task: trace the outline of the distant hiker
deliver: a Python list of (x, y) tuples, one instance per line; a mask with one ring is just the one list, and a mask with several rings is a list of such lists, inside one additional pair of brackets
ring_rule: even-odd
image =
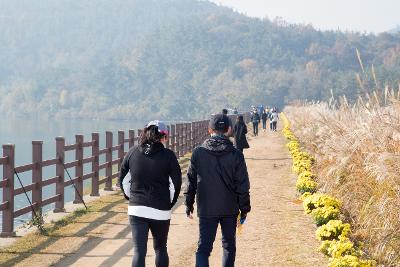
[(237, 119), (237, 121), (234, 127), (233, 134), (234, 134), (235, 146), (239, 151), (243, 152), (243, 149), (245, 149), (249, 148), (249, 145), (246, 138), (247, 131), (247, 127), (245, 123), (244, 124), (244, 119), (242, 115), (239, 115)]
[(272, 130), (273, 131), (275, 131), (276, 133), (277, 129), (277, 122), (279, 119), (278, 113), (276, 108), (274, 108), (272, 113), (271, 114)]
[(265, 133), (266, 129), (266, 123), (269, 115), (266, 110), (267, 109), (263, 110), (261, 115), (262, 123), (263, 130)]
[(236, 252), (236, 236), (237, 218), (240, 211), (240, 220), (243, 224), (247, 215), (251, 208), (249, 191), (250, 185), (246, 165), (243, 154), (237, 150), (225, 135), (229, 126), (228, 118), (225, 115), (219, 114), (212, 117), (209, 124), (209, 132), (211, 136), (201, 145), (194, 150), (191, 159), (189, 169), (187, 174), (188, 180), (188, 185), (185, 194), (186, 213), (189, 218), (193, 218), (192, 215), (194, 208), (195, 196), (197, 205), (197, 214), (199, 218), (199, 237), (198, 248), (196, 254), (196, 267), (209, 267), (209, 257), (212, 250), (218, 226), (221, 225), (223, 253), (222, 266), (227, 267), (234, 267)]
[(130, 149), (122, 163), (119, 179), (120, 186), (123, 191), (125, 198), (129, 200), (128, 213), (131, 226), (133, 245), (133, 256), (132, 267), (144, 267), (147, 250), (148, 232), (152, 232), (155, 255), (155, 265), (158, 267), (169, 265), (169, 259), (167, 249), (167, 240), (170, 224), (171, 210), (177, 201), (180, 192), (182, 179), (180, 166), (174, 153), (162, 145), (167, 141), (168, 135), (168, 129), (164, 123), (159, 121), (152, 121), (144, 128), (138, 145)]
[(236, 115), (238, 114), (238, 110), (235, 106), (233, 113)]
[(259, 114), (263, 114), (262, 113), (264, 109), (263, 105), (259, 105), (258, 108), (258, 110), (257, 110)]
[(270, 126), (270, 131), (273, 131), (273, 123), (272, 118), (273, 108), (271, 108), (268, 113), (268, 115)]
[(254, 111), (251, 116), (251, 120), (253, 125), (253, 132), (254, 136), (258, 136), (258, 125), (260, 121), (260, 117), (257, 111)]
[(222, 114), (228, 117), (229, 123), (229, 128), (226, 134), (227, 137), (232, 137), (233, 135), (233, 125), (232, 121), (229, 117), (228, 115), (228, 111), (227, 109), (223, 109), (222, 112)]

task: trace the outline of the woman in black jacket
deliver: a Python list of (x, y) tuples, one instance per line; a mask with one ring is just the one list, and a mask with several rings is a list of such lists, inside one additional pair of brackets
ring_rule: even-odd
[(242, 152), (243, 152), (243, 149), (245, 149), (249, 148), (249, 145), (246, 138), (247, 131), (247, 127), (245, 123), (242, 115), (240, 115), (237, 117), (237, 121), (234, 127), (234, 131), (235, 147)]
[(267, 111), (268, 110), (263, 110), (261, 115), (262, 123), (263, 130), (265, 133), (266, 129), (266, 124), (268, 117), (269, 119), (269, 115)]
[(258, 125), (260, 121), (260, 116), (256, 110), (252, 113), (251, 118), (251, 120), (253, 124), (253, 132), (254, 136), (258, 136)]
[(168, 135), (168, 129), (165, 124), (159, 121), (151, 121), (144, 129), (139, 141), (139, 145), (132, 148), (125, 157), (122, 163), (119, 180), (120, 186), (123, 191), (125, 198), (129, 199), (128, 214), (132, 230), (133, 248), (134, 249), (132, 267), (144, 267), (147, 249), (148, 233), (151, 229), (154, 246), (156, 256), (154, 264), (158, 267), (169, 266), (169, 260), (167, 250), (167, 239), (170, 225), (171, 209), (177, 201), (180, 192), (182, 179), (180, 166), (174, 153), (170, 150), (165, 148), (163, 144), (167, 141)]

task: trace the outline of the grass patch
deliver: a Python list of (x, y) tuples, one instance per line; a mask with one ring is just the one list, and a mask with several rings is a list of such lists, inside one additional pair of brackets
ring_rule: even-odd
[[(0, 266), (12, 266), (21, 262), (34, 254), (39, 253), (47, 248), (54, 245), (55, 242), (65, 237), (73, 237), (92, 236), (96, 234), (93, 231), (111, 217), (117, 215), (113, 212), (113, 208), (125, 202), (125, 200), (120, 192), (101, 197), (97, 200), (87, 203), (88, 209), (82, 208), (77, 209), (63, 218), (44, 225), (46, 233), (44, 236), (38, 232), (31, 233), (17, 239), (12, 245), (0, 249)], [(178, 160), (184, 173), (190, 159), (190, 154)], [(91, 187), (87, 186), (84, 190), (85, 195), (91, 193)], [(64, 247), (59, 248), (60, 253), (64, 253)], [(113, 179), (112, 184), (116, 184), (117, 178)], [(113, 166), (113, 172), (117, 171), (116, 166)], [(100, 188), (104, 188), (105, 184), (101, 184)]]
[(125, 202), (120, 193), (111, 195), (102, 197), (98, 200), (88, 203), (88, 210), (80, 208), (69, 214), (63, 218), (54, 222), (48, 223), (44, 225), (47, 233), (46, 235), (42, 235), (37, 232), (28, 234), (20, 238), (10, 246), (0, 249), (0, 266), (11, 266), (16, 264), (27, 258), (33, 254), (37, 253), (53, 244), (58, 240), (66, 236), (80, 236), (84, 235), (97, 225), (88, 228), (86, 232), (82, 227), (91, 224), (96, 224), (96, 220), (102, 216), (112, 206)]

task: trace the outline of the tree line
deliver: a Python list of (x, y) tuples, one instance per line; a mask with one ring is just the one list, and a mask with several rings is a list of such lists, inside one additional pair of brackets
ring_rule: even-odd
[[(349, 100), (353, 100), (373, 87), (398, 86), (400, 69), (400, 34), (395, 32), (377, 34), (317, 30), (310, 25), (298, 25), (279, 20), (249, 18), (230, 9), (207, 2), (191, 0), (138, 0), (103, 2), (92, 0), (81, 2), (43, 0), (40, 5), (16, 1), (5, 3), (0, 13), (0, 61), (0, 111), (9, 115), (26, 116), (41, 114), (51, 117), (83, 117), (117, 119), (140, 119), (157, 117), (167, 119), (179, 119), (200, 118), (223, 107), (236, 107), (246, 109), (253, 104), (280, 106), (297, 99), (327, 100), (331, 95), (346, 95)], [(358, 49), (364, 68), (362, 69), (355, 49)], [(364, 84), (360, 86), (356, 78), (357, 72)]]

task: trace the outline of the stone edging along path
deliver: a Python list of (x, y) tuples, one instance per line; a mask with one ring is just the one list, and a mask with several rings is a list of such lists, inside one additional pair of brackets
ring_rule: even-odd
[[(237, 251), (236, 266), (327, 266), (327, 261), (323, 255), (317, 252), (318, 242), (313, 238), (316, 227), (311, 224), (311, 219), (304, 214), (301, 203), (296, 196), (295, 186), (296, 180), (291, 171), (292, 162), (285, 146), (284, 137), (278, 132), (260, 132), (259, 136), (250, 138), (250, 144), (251, 148), (245, 151), (246, 162), (248, 166), (251, 184), (251, 192), (252, 210), (242, 231), (237, 238)], [(17, 256), (17, 260), (12, 263), (19, 266), (130, 266), (132, 252), (131, 247), (130, 230), (126, 213), (127, 204), (120, 194), (103, 197), (99, 200), (102, 204), (92, 211), (76, 219), (74, 223), (64, 227), (40, 246), (23, 252), (12, 254)], [(198, 236), (198, 219), (190, 220), (186, 218), (184, 206), (181, 199), (178, 206), (174, 211), (169, 235), (168, 248), (170, 259), (170, 266), (194, 266), (194, 258)], [(210, 258), (210, 266), (220, 266), (222, 254), (219, 232), (214, 245), (214, 250)], [(154, 254), (150, 238), (148, 245), (148, 255), (146, 259), (146, 266), (154, 266)]]

